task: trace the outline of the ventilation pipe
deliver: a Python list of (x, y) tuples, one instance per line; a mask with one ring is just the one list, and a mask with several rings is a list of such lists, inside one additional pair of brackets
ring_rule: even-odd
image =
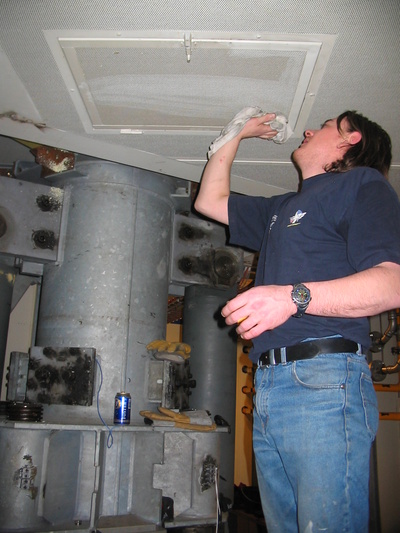
[(234, 475), (235, 410), (237, 353), (236, 337), (231, 328), (227, 327), (221, 315), (220, 311), (227, 301), (236, 295), (236, 287), (225, 290), (199, 285), (191, 285), (185, 289), (182, 338), (184, 342), (188, 343), (192, 348), (190, 361), (191, 371), (196, 380), (196, 388), (193, 389), (190, 401), (191, 407), (197, 409), (205, 409), (229, 424), (231, 431), (227, 433), (221, 434), (221, 453), (220, 479), (221, 493), (233, 501)]

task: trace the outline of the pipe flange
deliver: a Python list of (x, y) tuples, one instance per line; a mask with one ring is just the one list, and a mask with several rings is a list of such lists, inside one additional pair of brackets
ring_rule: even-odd
[(372, 380), (375, 382), (379, 382), (383, 381), (386, 377), (386, 373), (384, 371), (385, 366), (383, 362), (379, 360), (373, 360), (370, 366)]
[(7, 415), (8, 419), (13, 421), (32, 422), (39, 422), (42, 420), (43, 412), (43, 406), (40, 404), (31, 403), (27, 402), (19, 402), (11, 401), (7, 403)]

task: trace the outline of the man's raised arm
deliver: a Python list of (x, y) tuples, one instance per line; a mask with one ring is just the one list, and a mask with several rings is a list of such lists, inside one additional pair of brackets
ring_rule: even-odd
[(241, 140), (245, 138), (255, 137), (259, 137), (263, 139), (271, 139), (278, 133), (270, 127), (266, 122), (274, 118), (276, 114), (267, 114), (260, 117), (250, 119), (239, 134), (216, 151), (211, 157), (204, 170), (198, 194), (194, 204), (195, 209), (202, 214), (221, 223), (228, 224), (228, 200), (230, 193), (230, 178), (232, 165), (238, 149)]

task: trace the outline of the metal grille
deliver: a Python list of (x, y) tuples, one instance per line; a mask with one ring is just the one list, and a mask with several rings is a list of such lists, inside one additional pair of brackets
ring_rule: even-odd
[[(124, 133), (139, 133), (149, 130), (160, 132), (177, 131), (219, 131), (233, 115), (233, 111), (257, 101), (267, 108), (274, 101), (274, 108), (286, 114), (293, 130), (302, 114), (301, 124), (307, 119), (312, 102), (312, 90), (316, 91), (334, 40), (331, 36), (304, 37), (284, 35), (235, 33), (231, 34), (203, 32), (123, 32), (116, 37), (114, 32), (92, 32), (79, 35), (76, 31), (46, 31), (46, 37), (87, 131), (92, 132), (97, 129), (120, 130)], [(64, 68), (66, 58), (69, 69)]]
[(123, 127), (165, 129), (220, 129), (231, 117), (233, 110), (259, 100), (259, 94), (263, 95), (264, 101), (274, 101), (276, 108), (289, 114), (305, 60), (306, 52), (258, 50), (220, 50), (195, 49), (188, 63), (183, 49), (137, 48), (119, 49), (116, 42), (116, 48), (81, 48), (76, 50), (76, 56), (87, 86), (82, 84), (76, 70), (75, 75), (94, 127), (110, 128)]

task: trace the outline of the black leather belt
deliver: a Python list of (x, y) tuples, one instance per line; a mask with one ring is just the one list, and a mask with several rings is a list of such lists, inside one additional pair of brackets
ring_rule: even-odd
[(361, 348), (361, 346), (355, 342), (342, 338), (334, 337), (336, 338), (328, 338), (320, 339), (304, 342), (294, 345), (280, 348), (272, 349), (262, 354), (259, 359), (258, 364), (260, 366), (276, 365), (282, 363), (299, 360), (312, 358), (322, 354), (333, 353), (358, 353)]

